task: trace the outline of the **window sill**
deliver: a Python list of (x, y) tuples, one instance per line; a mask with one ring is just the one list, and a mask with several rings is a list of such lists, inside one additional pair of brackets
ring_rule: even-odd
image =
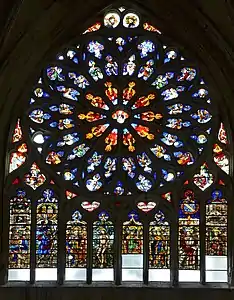
[(187, 283), (183, 282), (178, 284), (177, 286), (173, 286), (168, 282), (152, 282), (147, 285), (137, 282), (125, 282), (118, 286), (111, 282), (93, 282), (92, 284), (82, 283), (83, 282), (68, 281), (61, 285), (55, 282), (43, 281), (39, 281), (33, 284), (26, 282), (14, 281), (16, 282), (9, 282), (1, 286), (6, 288), (13, 287), (13, 288), (18, 287), (33, 287), (37, 288), (44, 287), (69, 288), (67, 287), (92, 288), (116, 288), (120, 289), (127, 288), (143, 288), (150, 289), (154, 288), (159, 289), (230, 289), (234, 289), (234, 287), (230, 287), (227, 283), (208, 283), (204, 284), (198, 283), (191, 283), (193, 282)]

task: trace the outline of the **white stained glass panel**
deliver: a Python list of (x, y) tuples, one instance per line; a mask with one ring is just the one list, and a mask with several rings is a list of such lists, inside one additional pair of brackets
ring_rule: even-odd
[(168, 269), (149, 269), (149, 281), (162, 281), (166, 282), (170, 281), (170, 270)]
[(36, 268), (35, 273), (35, 280), (38, 281), (56, 281), (57, 279), (57, 268)]
[(143, 279), (143, 269), (122, 269), (122, 281), (142, 281)]
[(30, 270), (28, 269), (9, 269), (8, 272), (8, 280), (11, 281), (29, 281), (30, 279)]
[(112, 269), (93, 269), (92, 272), (92, 280), (95, 281), (114, 281), (114, 270)]
[(86, 269), (84, 268), (65, 268), (65, 280), (68, 281), (78, 280), (79, 281), (86, 281)]
[(122, 268), (143, 268), (143, 255), (141, 254), (123, 254), (122, 257)]
[(227, 271), (206, 271), (206, 282), (227, 282), (228, 278), (227, 275)]
[(200, 280), (200, 270), (179, 270), (179, 281), (182, 282), (199, 282)]
[(225, 256), (206, 256), (206, 270), (227, 270), (227, 257)]

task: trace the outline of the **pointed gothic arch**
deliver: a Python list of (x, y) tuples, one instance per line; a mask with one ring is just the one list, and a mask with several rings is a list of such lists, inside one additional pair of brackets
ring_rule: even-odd
[[(149, 23), (146, 16), (133, 9), (114, 7), (97, 16), (97, 22), (85, 31), (72, 46), (66, 47), (58, 53), (53, 62), (45, 66), (29, 97), (24, 114), (17, 116), (16, 124), (11, 133), (8, 160), (8, 173), (6, 181), (6, 193), (11, 200), (16, 195), (16, 203), (20, 203), (23, 194), (29, 194), (32, 201), (32, 218), (29, 223), (11, 223), (9, 253), (9, 280), (20, 280), (17, 269), (23, 269), (28, 280), (35, 281), (38, 264), (34, 259), (39, 257), (39, 261), (48, 254), (48, 263), (44, 262), (42, 269), (53, 269), (53, 280), (66, 281), (65, 262), (65, 220), (63, 210), (72, 216), (71, 207), (82, 212), (87, 218), (87, 262), (85, 279), (88, 283), (92, 282), (95, 248), (92, 243), (95, 232), (93, 223), (98, 211), (104, 209), (112, 214), (115, 236), (114, 248), (113, 279), (119, 285), (121, 281), (121, 267), (123, 272), (124, 254), (129, 254), (127, 248), (121, 251), (121, 246), (126, 239), (121, 232), (121, 224), (125, 222), (139, 222), (134, 219), (127, 221), (123, 217), (128, 211), (137, 209), (141, 217), (141, 257), (137, 267), (140, 275), (125, 280), (151, 281), (149, 274), (149, 258), (163, 251), (164, 237), (156, 234), (154, 254), (149, 246), (149, 225), (158, 209), (168, 214), (171, 233), (167, 238), (174, 244), (170, 259), (173, 266), (167, 280), (175, 282), (180, 278), (175, 271), (185, 267), (179, 261), (180, 254), (198, 274), (195, 281), (206, 282), (205, 254), (210, 253), (208, 247), (204, 251), (205, 235), (200, 224), (196, 224), (197, 230), (191, 233), (191, 220), (196, 212), (197, 202), (184, 201), (182, 190), (186, 187), (193, 191), (200, 206), (207, 202), (212, 189), (229, 189), (230, 182), (229, 141), (216, 102), (197, 66), (186, 57), (164, 37), (158, 29)], [(51, 213), (43, 215), (47, 226), (44, 233), (36, 228), (38, 214), (36, 204), (41, 195), (48, 188), (56, 192), (59, 205), (58, 228), (51, 227)], [(57, 232), (59, 227), (58, 247), (53, 249), (51, 228)], [(152, 259), (154, 264), (164, 266), (165, 252)], [(29, 233), (21, 231), (29, 226), (31, 230), (28, 246), (23, 243), (23, 235)], [(184, 252), (188, 245), (193, 252), (199, 253), (194, 257), (188, 252)], [(198, 241), (192, 245), (187, 241), (188, 231), (193, 242)], [(135, 239), (130, 237), (126, 244), (135, 244)], [(204, 208), (197, 219), (205, 218)], [(102, 259), (105, 260), (106, 251), (103, 247)], [(178, 227), (175, 220), (179, 209)], [(179, 243), (174, 241), (179, 232)], [(31, 259), (24, 261), (24, 257), (29, 255)], [(228, 281), (227, 275), (222, 281)], [(12, 236), (12, 228), (16, 232)], [(217, 241), (214, 245), (219, 246)]]

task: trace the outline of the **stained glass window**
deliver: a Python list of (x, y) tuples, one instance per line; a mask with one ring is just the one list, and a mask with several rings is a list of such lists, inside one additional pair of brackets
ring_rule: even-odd
[(178, 228), (179, 234), (178, 248), (179, 256), (179, 277), (180, 281), (191, 281), (191, 276), (193, 276), (193, 281), (200, 281), (200, 272), (198, 271), (200, 268), (200, 232), (199, 228), (200, 218), (200, 208), (198, 203), (194, 196), (194, 192), (190, 190), (185, 190), (183, 198), (180, 202), (179, 209), (179, 221), (178, 219), (179, 230)]
[[(52, 189), (47, 189), (43, 191), (42, 199), (41, 197), (37, 202), (36, 213), (37, 228), (36, 226), (36, 280), (57, 280), (57, 244), (58, 222), (58, 200), (54, 197), (54, 193)], [(44, 277), (46, 273), (48, 277)]]
[(212, 282), (216, 281), (221, 282), (227, 282), (227, 251), (228, 253), (227, 244), (227, 212), (228, 214), (227, 205), (227, 200), (224, 198), (221, 190), (214, 190), (211, 195), (211, 199), (208, 200), (206, 206), (206, 279), (208, 282)]
[(19, 104), (24, 107), (22, 114), (16, 108), (10, 132), (6, 167), (5, 192), (9, 213), (9, 231), (8, 279), (29, 281), (52, 280), (61, 284), (65, 281), (79, 281), (90, 284), (96, 281), (110, 281), (119, 284), (126, 281), (139, 281), (145, 284), (162, 281), (175, 285), (182, 281), (199, 282), (228, 282), (229, 255), (228, 217), (231, 186), (231, 156), (232, 142), (229, 136), (228, 120), (216, 104), (223, 101), (212, 91), (198, 66), (193, 62), (161, 32), (147, 14), (128, 7), (113, 6), (99, 14), (70, 45), (62, 49), (39, 71), (33, 86), (28, 88), (28, 100)]
[(14, 280), (20, 279), (20, 277), (23, 277), (23, 280), (29, 280), (30, 276), (30, 257), (31, 223), (31, 200), (27, 196), (25, 191), (21, 189), (17, 189), (16, 196), (10, 199), (10, 216), (9, 239), (9, 277)]
[(65, 280), (86, 280), (87, 254), (87, 223), (81, 219), (82, 217), (79, 211), (75, 211), (72, 215), (72, 219), (67, 222), (66, 231), (66, 267)]
[(160, 211), (155, 214), (155, 220), (149, 223), (149, 281), (170, 281), (170, 226), (163, 213)]
[(122, 234), (122, 281), (143, 281), (143, 224), (139, 221), (139, 217), (136, 212), (132, 211), (128, 215), (129, 220), (123, 223)]
[(113, 222), (109, 221), (110, 215), (104, 211), (99, 214), (98, 218), (99, 220), (94, 222), (93, 227), (93, 280), (98, 281), (114, 281), (114, 229)]

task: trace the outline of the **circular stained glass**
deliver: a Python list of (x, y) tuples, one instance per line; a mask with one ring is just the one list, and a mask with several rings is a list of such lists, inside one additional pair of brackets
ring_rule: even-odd
[(79, 44), (59, 52), (56, 61), (44, 68), (42, 75), (32, 92), (29, 110), (26, 117), (35, 147), (40, 144), (38, 150), (46, 165), (62, 178), (67, 187), (75, 193), (94, 193), (102, 195), (132, 195), (136, 193), (147, 192), (162, 188), (180, 179), (182, 175), (193, 166), (209, 144), (216, 119), (214, 106), (207, 87), (200, 77), (198, 69), (174, 47), (165, 43), (160, 31), (137, 14), (128, 11), (120, 12), (111, 11), (104, 14), (103, 23), (95, 24), (86, 30), (79, 40)]
[(138, 14), (130, 12), (125, 15), (123, 19), (123, 23), (124, 27), (129, 28), (135, 28), (139, 26), (140, 20)]
[(115, 11), (110, 11), (112, 12), (109, 12), (105, 15), (104, 20), (104, 24), (105, 26), (110, 28), (114, 28), (118, 26), (120, 22), (120, 18), (119, 14)]

